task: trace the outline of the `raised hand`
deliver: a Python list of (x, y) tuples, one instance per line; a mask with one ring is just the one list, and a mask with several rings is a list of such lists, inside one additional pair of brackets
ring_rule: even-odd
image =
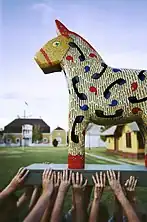
[(74, 173), (72, 173), (72, 181), (73, 189), (75, 194), (78, 193), (82, 192), (82, 190), (83, 192), (88, 182), (87, 178), (84, 183), (84, 180), (83, 175), (81, 173), (77, 172), (76, 174)]
[(130, 178), (126, 181), (125, 186), (125, 190), (130, 192), (134, 192), (136, 187), (137, 181), (137, 180), (134, 176), (130, 176)]
[(53, 180), (55, 189), (58, 189), (60, 185), (61, 179), (61, 173), (59, 172), (56, 173), (54, 170), (53, 175)]
[(16, 191), (18, 189), (23, 188), (24, 184), (26, 178), (29, 173), (29, 170), (27, 170), (24, 168), (20, 168), (18, 172), (11, 181), (8, 186), (8, 188), (12, 190), (12, 191)]
[(47, 194), (51, 195), (52, 194), (54, 189), (53, 178), (53, 173), (51, 169), (47, 170), (44, 170), (42, 177), (42, 185), (43, 193), (46, 194)]
[(129, 201), (133, 202), (136, 201), (135, 194), (135, 190), (137, 182), (137, 180), (134, 176), (130, 176), (130, 178), (126, 181), (125, 185), (124, 185), (127, 197), (129, 200)]
[(99, 175), (97, 172), (95, 176), (92, 176), (93, 181), (95, 186), (94, 187), (94, 197), (95, 199), (100, 198), (101, 198), (104, 188), (106, 184), (106, 174), (101, 172), (100, 173)]
[(62, 174), (61, 175), (61, 181), (60, 185), (59, 190), (65, 192), (69, 189), (71, 182), (72, 171), (67, 172), (69, 171), (67, 170), (63, 170)]
[(117, 173), (117, 177), (114, 171), (110, 170), (108, 171), (107, 172), (107, 176), (109, 184), (112, 190), (114, 191), (115, 195), (118, 195), (121, 191), (122, 193), (122, 188), (120, 182), (120, 172)]

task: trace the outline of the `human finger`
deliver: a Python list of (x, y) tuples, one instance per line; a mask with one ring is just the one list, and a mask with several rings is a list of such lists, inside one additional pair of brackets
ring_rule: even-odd
[(72, 173), (72, 184), (75, 184), (75, 173)]
[(29, 170), (27, 170), (25, 174), (21, 177), (21, 181), (22, 181), (26, 178), (29, 173)]
[(131, 189), (134, 190), (135, 189), (135, 185), (134, 187), (135, 183), (135, 177), (132, 178)]
[(113, 179), (116, 180), (116, 175), (114, 171), (115, 170), (111, 170)]
[(65, 180), (66, 178), (66, 171), (64, 169), (62, 175), (62, 180)]
[(109, 175), (111, 180), (113, 180), (113, 177), (112, 170), (109, 170)]
[(125, 186), (126, 187), (128, 187), (129, 182), (129, 178), (127, 181), (126, 179)]
[(72, 171), (70, 169), (69, 174), (68, 181), (71, 182), (72, 176)]
[(120, 171), (118, 171), (117, 175), (117, 179), (120, 183)]
[(81, 172), (80, 174), (80, 184), (82, 187), (83, 180), (83, 176)]
[(110, 185), (111, 180), (110, 171), (107, 171), (107, 178)]
[(96, 178), (98, 186), (100, 186), (100, 182), (98, 173), (96, 171)]
[(19, 173), (18, 175), (17, 173), (17, 176), (22, 177), (27, 170), (28, 169), (23, 168), (22, 169)]
[(59, 185), (60, 182), (61, 177), (60, 179), (61, 176), (61, 173), (59, 171), (57, 174), (57, 182)]
[(94, 175), (92, 175), (92, 179), (95, 185), (97, 184), (95, 183), (97, 183)]
[(87, 178), (85, 181), (85, 182), (82, 187), (83, 187), (83, 188), (87, 186), (88, 182)]
[(129, 183), (129, 187), (131, 187), (133, 179), (132, 175), (131, 177), (130, 175)]
[(103, 173), (103, 184), (105, 188), (106, 182), (106, 175), (107, 174)]
[(100, 186), (103, 187), (103, 175), (101, 171), (100, 174)]
[(77, 172), (76, 175), (76, 184), (79, 184), (79, 172)]
[(53, 179), (55, 185), (57, 182), (57, 176), (55, 170), (53, 173)]
[(20, 173), (24, 168), (25, 167), (21, 167), (18, 171), (16, 175), (19, 175)]
[(138, 181), (137, 179), (134, 181), (134, 185), (133, 189), (135, 189)]
[(48, 170), (46, 168), (43, 173), (43, 178), (46, 178), (47, 176)]
[(67, 182), (68, 178), (68, 169), (66, 169), (65, 172), (65, 179)]
[(51, 179), (53, 172), (53, 170), (51, 169), (49, 170), (48, 171), (48, 178)]

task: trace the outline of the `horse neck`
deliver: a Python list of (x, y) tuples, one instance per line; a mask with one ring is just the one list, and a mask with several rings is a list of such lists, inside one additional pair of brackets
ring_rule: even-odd
[[(103, 59), (101, 57), (97, 52), (93, 50), (89, 47), (85, 47), (84, 43), (82, 46), (80, 43), (80, 46), (76, 43), (79, 47), (83, 53), (85, 57), (85, 61), (81, 63), (79, 58), (80, 54), (79, 52), (76, 48), (72, 48), (70, 47), (68, 51), (64, 57), (61, 63), (61, 66), (63, 70), (66, 74), (68, 78), (72, 78), (76, 75), (81, 74), (79, 73), (83, 71), (81, 70), (85, 68), (83, 67), (89, 64), (89, 59), (90, 61), (91, 59), (90, 64), (92, 62), (96, 64), (96, 67), (97, 71), (101, 71), (101, 63), (104, 63)], [(92, 57), (89, 55), (95, 55), (96, 57), (97, 58)]]

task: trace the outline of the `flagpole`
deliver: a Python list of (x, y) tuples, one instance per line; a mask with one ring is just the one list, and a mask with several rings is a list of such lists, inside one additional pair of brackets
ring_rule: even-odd
[[(26, 110), (24, 110), (24, 118), (26, 118)], [(25, 100), (25, 105), (28, 106), (28, 104)]]
[(24, 110), (24, 118), (26, 118), (26, 110)]

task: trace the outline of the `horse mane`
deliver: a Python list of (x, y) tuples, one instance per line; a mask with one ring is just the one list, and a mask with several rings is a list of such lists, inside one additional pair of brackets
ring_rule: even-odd
[(61, 35), (65, 36), (66, 37), (71, 37), (69, 36), (73, 35), (80, 38), (81, 39), (95, 52), (97, 51), (91, 46), (89, 42), (86, 41), (83, 37), (78, 34), (67, 29), (59, 20), (55, 20), (56, 25)]

